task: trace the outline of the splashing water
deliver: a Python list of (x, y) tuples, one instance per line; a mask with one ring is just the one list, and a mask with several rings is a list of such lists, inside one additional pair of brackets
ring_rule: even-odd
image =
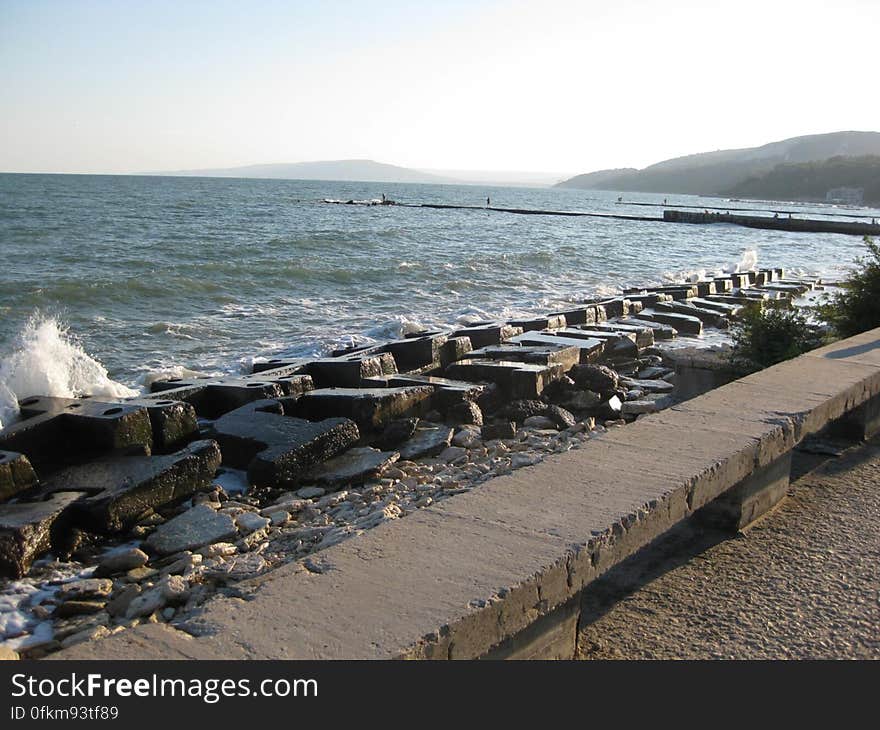
[(137, 395), (136, 391), (112, 380), (102, 364), (88, 355), (56, 318), (34, 315), (25, 325), (13, 344), (13, 351), (0, 359), (0, 429), (16, 417), (19, 411), (18, 399), (36, 395), (60, 397), (77, 397), (88, 395), (122, 398)]

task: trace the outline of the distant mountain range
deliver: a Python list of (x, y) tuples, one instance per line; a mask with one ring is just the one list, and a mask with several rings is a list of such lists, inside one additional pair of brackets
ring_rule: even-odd
[(219, 168), (150, 173), (158, 175), (181, 176), (254, 178), (394, 183), (456, 184), (512, 186), (551, 186), (565, 176), (552, 173), (498, 171), (444, 170), (422, 170), (383, 163), (367, 159), (342, 160), (289, 163), (262, 164), (228, 168)]
[(411, 169), (364, 159), (288, 163), (262, 164), (228, 168), (190, 170), (156, 173), (161, 175), (180, 176), (258, 178), (339, 181), (417, 183), (429, 183), (438, 184), (460, 182), (455, 179)]
[(811, 201), (823, 201), (831, 190), (842, 188), (855, 188), (863, 190), (863, 204), (880, 207), (880, 156), (868, 156), (852, 157), (838, 156), (823, 161), (777, 165), (765, 174), (749, 178), (728, 190), (725, 194), (733, 197), (784, 200)]
[[(880, 154), (880, 132), (847, 131), (825, 134), (797, 137), (752, 148), (716, 151), (685, 156), (664, 161), (640, 170), (629, 168), (599, 171), (575, 176), (558, 184), (558, 187), (620, 191), (693, 194), (704, 195), (747, 195), (740, 186), (748, 180), (758, 179), (769, 174), (778, 166), (821, 162), (838, 157), (860, 157)], [(778, 199), (798, 199), (803, 193), (779, 184), (785, 175), (774, 177), (774, 197)], [(844, 167), (838, 167), (834, 180), (840, 180), (830, 187), (856, 185), (856, 180), (847, 183)], [(752, 190), (759, 190), (755, 183), (750, 183)]]

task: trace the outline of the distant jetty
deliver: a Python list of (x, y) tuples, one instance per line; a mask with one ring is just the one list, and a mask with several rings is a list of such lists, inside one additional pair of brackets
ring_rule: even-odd
[(603, 213), (584, 211), (565, 211), (545, 209), (530, 209), (475, 205), (428, 203), (400, 203), (389, 200), (340, 200), (324, 199), (322, 203), (346, 205), (374, 206), (379, 205), (444, 210), (460, 210), (487, 211), (523, 215), (537, 215), (598, 218), (669, 223), (704, 224), (725, 223), (753, 228), (808, 233), (837, 233), (853, 235), (880, 235), (880, 226), (873, 217), (870, 222), (794, 218), (790, 213), (787, 217), (773, 216), (752, 216), (715, 212), (710, 212), (708, 208), (701, 212), (670, 209), (663, 210), (663, 217)]

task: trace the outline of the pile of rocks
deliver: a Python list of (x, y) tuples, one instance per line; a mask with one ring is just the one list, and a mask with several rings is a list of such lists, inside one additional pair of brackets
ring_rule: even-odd
[[(530, 320), (480, 323), (452, 332), (427, 332), (379, 346), (339, 352), (316, 360), (281, 360), (256, 365), (254, 374), (239, 378), (155, 382), (151, 396), (119, 402), (34, 397), (21, 403), (23, 419), (0, 434), (0, 569), (10, 577), (0, 598), (0, 635), (7, 645), (32, 657), (147, 621), (172, 621), (181, 625), (211, 594), (241, 592), (240, 582), (287, 560), (312, 560), (315, 552), (508, 472), (572, 448), (603, 431), (671, 404), (674, 377), (655, 341), (702, 332), (703, 326), (724, 328), (744, 304), (765, 301), (759, 288), (744, 294), (742, 278), (722, 295), (693, 286), (639, 292)], [(241, 494), (230, 493), (221, 486), (232, 475), (247, 486)]]

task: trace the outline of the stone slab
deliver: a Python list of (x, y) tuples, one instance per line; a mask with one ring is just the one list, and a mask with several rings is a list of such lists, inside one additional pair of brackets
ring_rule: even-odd
[(233, 517), (224, 513), (220, 513), (206, 505), (197, 505), (158, 527), (148, 538), (145, 543), (147, 548), (162, 555), (168, 555), (187, 550), (194, 550), (205, 545), (229, 540), (238, 535)]
[(294, 414), (312, 420), (334, 417), (344, 417), (355, 421), (362, 432), (381, 428), (393, 419), (423, 415), (431, 409), (435, 388), (428, 385), (414, 385), (405, 387), (377, 388), (320, 388), (306, 393), (297, 401)]
[(76, 523), (98, 532), (116, 532), (128, 527), (149, 510), (167, 505), (209, 487), (221, 460), (220, 449), (214, 440), (200, 440), (192, 443), (180, 451), (167, 456), (134, 456), (105, 458), (63, 470), (46, 482), (41, 491), (48, 493), (67, 492), (83, 492), (88, 493), (73, 507)]

